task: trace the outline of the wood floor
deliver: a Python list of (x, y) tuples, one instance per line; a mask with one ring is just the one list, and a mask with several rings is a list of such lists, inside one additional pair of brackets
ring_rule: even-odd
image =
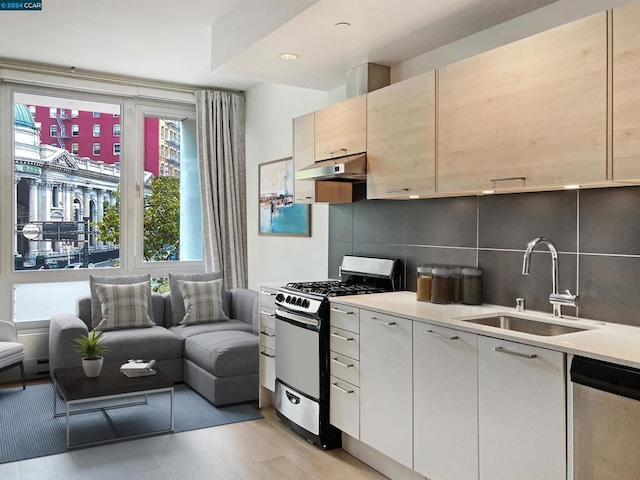
[[(0, 465), (0, 478), (51, 478), (55, 479), (70, 478), (99, 479), (106, 478), (131, 479), (173, 479), (184, 480), (201, 479), (240, 480), (248, 479), (275, 480), (344, 480), (383, 479), (387, 478), (341, 449), (326, 451), (305, 441), (282, 423), (277, 417), (273, 408), (261, 409), (262, 419), (96, 447), (53, 456)], [(18, 386), (18, 384), (4, 384), (0, 387)]]

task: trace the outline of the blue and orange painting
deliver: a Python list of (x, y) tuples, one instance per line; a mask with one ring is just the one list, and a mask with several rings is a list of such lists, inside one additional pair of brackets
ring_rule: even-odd
[(289, 158), (272, 162), (260, 164), (260, 205), (259, 214), (260, 234), (292, 235), (309, 236), (309, 206), (305, 204), (295, 204), (293, 195), (294, 181), (294, 169), (293, 160)]

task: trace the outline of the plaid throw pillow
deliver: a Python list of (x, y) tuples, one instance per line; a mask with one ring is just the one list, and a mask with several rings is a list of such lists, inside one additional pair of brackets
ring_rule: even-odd
[(184, 318), (180, 321), (180, 325), (188, 325), (200, 323), (219, 321), (229, 319), (224, 312), (222, 303), (223, 283), (222, 279), (202, 282), (178, 281), (179, 288), (184, 299), (185, 314)]
[(148, 306), (150, 291), (150, 282), (144, 282), (126, 285), (93, 284), (100, 301), (102, 313), (102, 319), (95, 330), (108, 330), (130, 328), (150, 327), (156, 324), (151, 321), (148, 312)]

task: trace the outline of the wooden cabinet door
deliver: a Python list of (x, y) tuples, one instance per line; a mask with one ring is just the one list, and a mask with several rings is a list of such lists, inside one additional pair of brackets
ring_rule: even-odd
[(439, 69), (439, 82), (437, 191), (477, 193), (482, 190), (496, 188), (515, 189), (602, 181), (606, 180), (607, 56), (607, 18), (604, 12), (553, 29)]
[(563, 353), (502, 340), (478, 336), (478, 354), (479, 458), (480, 480), (566, 480), (567, 456), (566, 429), (566, 388), (565, 357)]
[[(293, 150), (294, 172), (314, 163), (314, 151), (315, 147), (314, 142), (314, 112), (293, 119), (293, 132), (294, 146)], [(315, 199), (315, 182), (308, 180), (294, 180), (294, 199), (295, 203), (313, 203)]]
[(360, 153), (366, 151), (366, 95), (361, 95), (330, 106), (315, 112), (315, 161), (343, 156), (349, 154)]
[(414, 322), (413, 342), (414, 346), (414, 470), (428, 478), (439, 479), (478, 480), (478, 466), (477, 335), (470, 333)]
[(395, 198), (406, 198), (410, 196), (432, 194), (435, 190), (435, 71), (412, 78), (369, 93), (367, 99), (367, 198), (372, 199)]
[(412, 428), (413, 420), (412, 407), (413, 403), (412, 386), (412, 320), (360, 310), (360, 440), (387, 456), (409, 468), (413, 468)]
[(613, 180), (635, 180), (640, 179), (640, 3), (636, 2), (613, 10), (613, 146)]

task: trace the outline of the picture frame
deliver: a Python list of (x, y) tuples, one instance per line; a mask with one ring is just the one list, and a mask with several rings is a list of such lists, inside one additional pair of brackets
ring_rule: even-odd
[(294, 203), (294, 165), (292, 157), (284, 158), (259, 164), (259, 235), (310, 237), (310, 204)]

